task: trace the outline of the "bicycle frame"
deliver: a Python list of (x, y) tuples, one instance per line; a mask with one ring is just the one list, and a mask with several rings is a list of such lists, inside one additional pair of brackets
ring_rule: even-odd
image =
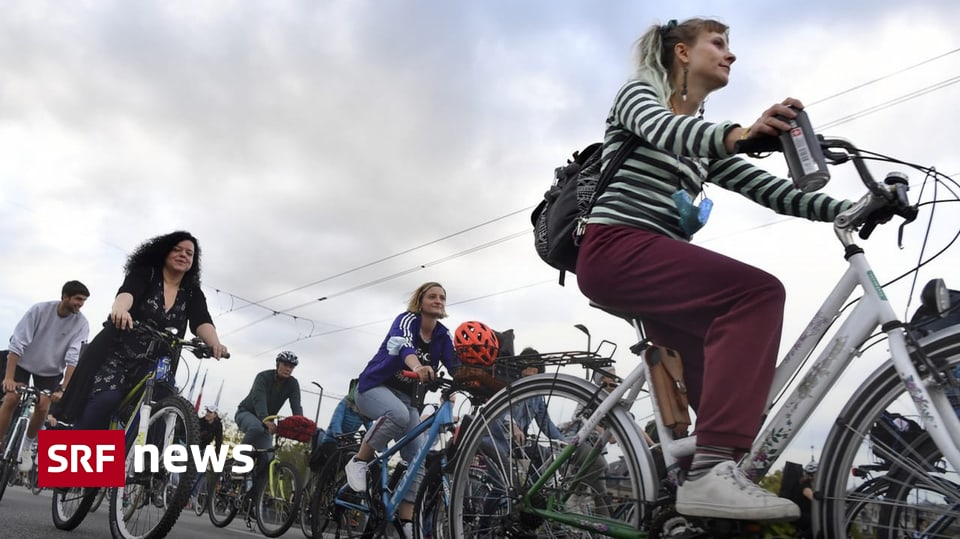
[[(386, 523), (392, 523), (395, 519), (396, 511), (410, 487), (414, 478), (414, 474), (408, 472), (417, 470), (424, 466), (428, 455), (433, 445), (439, 437), (440, 429), (445, 426), (453, 425), (453, 404), (448, 400), (443, 400), (435, 413), (426, 419), (384, 451), (376, 459), (380, 464), (381, 503), (386, 517)], [(414, 456), (402, 478), (392, 493), (388, 490), (390, 475), (387, 464), (392, 456), (396, 454), (412, 440), (424, 432), (428, 432), (427, 439)], [(336, 497), (335, 504), (341, 507), (368, 513), (371, 509), (362, 504), (351, 503), (343, 500), (341, 495), (348, 486), (343, 486)]]
[(17, 412), (13, 417), (8, 430), (8, 442), (2, 457), (5, 460), (13, 456), (18, 456), (21, 450), (32, 412), (31, 408), (39, 399), (39, 390), (32, 387), (24, 387), (19, 397), (19, 401), (15, 410)]

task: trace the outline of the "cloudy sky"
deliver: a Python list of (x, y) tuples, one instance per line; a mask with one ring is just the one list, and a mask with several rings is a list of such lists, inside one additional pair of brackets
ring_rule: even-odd
[[(516, 331), (518, 344), (549, 351), (583, 348), (585, 341), (572, 324), (585, 323), (595, 336), (616, 342), (622, 372), (635, 364), (627, 350), (633, 336), (627, 325), (588, 307), (572, 278), (564, 289), (533, 251), (529, 213), (549, 184), (553, 169), (572, 151), (602, 137), (604, 116), (630, 69), (632, 43), (651, 23), (708, 15), (730, 24), (735, 62), (729, 87), (709, 98), (705, 117), (749, 124), (769, 105), (791, 95), (805, 102), (814, 125), (875, 151), (956, 174), (960, 57), (954, 21), (960, 20), (960, 6), (954, 2), (694, 2), (463, 1), (231, 1), (135, 2), (93, 0), (84, 2), (5, 1), (0, 24), (0, 176), (0, 337), (5, 339), (30, 303), (57, 298), (63, 281), (79, 278), (93, 291), (84, 310), (96, 330), (110, 308), (127, 254), (146, 238), (178, 229), (191, 230), (201, 241), (204, 292), (232, 359), (198, 367), (208, 371), (207, 396), (226, 381), (221, 405), (232, 413), (257, 371), (272, 367), (276, 352), (290, 348), (303, 359), (296, 373), (304, 385), (320, 382), (327, 396), (339, 396), (377, 348), (388, 325), (417, 285), (435, 279), (447, 286), (451, 327), (471, 318)], [(713, 218), (695, 241), (780, 275), (789, 292), (784, 348), (792, 342), (844, 268), (830, 225), (786, 219), (713, 187)], [(903, 250), (896, 246), (896, 227), (888, 227), (866, 245), (883, 282), (916, 265), (926, 227), (918, 223), (906, 230)], [(956, 208), (939, 205), (927, 253), (941, 249), (957, 229)], [(826, 190), (837, 197), (857, 198), (863, 190), (850, 166), (836, 169)], [(957, 254), (950, 252), (921, 270), (919, 281), (942, 275), (959, 284)], [(891, 298), (904, 307), (910, 280), (891, 286)], [(786, 173), (782, 158), (774, 156), (761, 163), (772, 172)], [(324, 425), (336, 402), (325, 398), (319, 413)], [(304, 405), (312, 417), (318, 397), (305, 394)], [(917, 196), (923, 179), (916, 171), (910, 175)], [(820, 446), (813, 433), (797, 444)], [(895, 167), (875, 166), (879, 175)]]

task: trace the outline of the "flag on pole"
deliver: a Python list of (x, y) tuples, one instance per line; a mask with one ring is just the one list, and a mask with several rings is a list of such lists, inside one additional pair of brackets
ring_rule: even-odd
[[(188, 394), (188, 398), (187, 396), (188, 401), (193, 400), (194, 391), (196, 386), (197, 378), (199, 374), (199, 364), (198, 367), (194, 374), (194, 375)], [(201, 361), (202, 364), (202, 358)]]
[(195, 407), (195, 411), (199, 413), (203, 390), (205, 385), (207, 371), (205, 371), (204, 377), (202, 381), (199, 393), (196, 402)]
[(220, 400), (224, 384), (224, 380), (222, 380), (216, 396), (214, 404), (217, 408), (219, 411), (220, 404)]

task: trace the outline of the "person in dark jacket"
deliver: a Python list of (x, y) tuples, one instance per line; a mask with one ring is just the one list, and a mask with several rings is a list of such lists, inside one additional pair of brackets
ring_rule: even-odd
[(303, 415), (299, 382), (292, 374), (293, 370), (299, 363), (298, 357), (292, 351), (281, 351), (276, 358), (276, 368), (258, 373), (247, 396), (240, 402), (235, 418), (238, 427), (244, 434), (242, 443), (251, 445), (259, 449), (269, 449), (273, 447), (272, 438), (277, 429), (276, 422), (268, 417), (276, 415), (288, 400), (293, 415)]

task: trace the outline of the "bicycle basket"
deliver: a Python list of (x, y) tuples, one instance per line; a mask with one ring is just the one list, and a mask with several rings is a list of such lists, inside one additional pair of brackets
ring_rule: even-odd
[(305, 443), (309, 442), (316, 432), (316, 423), (305, 416), (299, 415), (289, 416), (281, 420), (277, 425), (277, 434), (282, 437)]

